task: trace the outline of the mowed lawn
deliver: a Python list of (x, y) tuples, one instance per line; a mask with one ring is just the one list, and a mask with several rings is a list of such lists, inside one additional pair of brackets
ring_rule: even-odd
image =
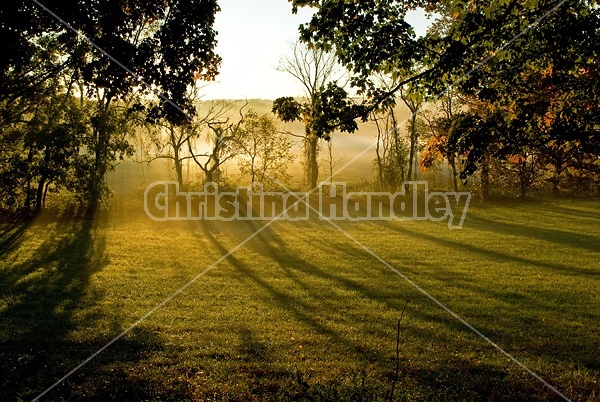
[[(153, 222), (138, 211), (117, 210), (91, 219), (76, 211), (50, 211), (27, 223), (1, 225), (0, 245), (0, 401), (31, 400), (159, 305), (157, 309), (40, 400), (96, 401), (213, 400), (348, 400), (469, 401), (556, 400), (560, 397), (339, 230), (318, 218), (305, 222), (274, 222), (217, 264), (213, 264), (263, 226), (266, 222)], [(338, 222), (341, 228), (574, 402), (600, 400), (600, 200), (569, 200), (471, 206), (462, 230), (449, 230), (445, 222)], [(399, 360), (396, 356), (397, 323), (406, 305), (400, 327)], [(160, 306), (166, 299), (196, 277), (196, 281)]]

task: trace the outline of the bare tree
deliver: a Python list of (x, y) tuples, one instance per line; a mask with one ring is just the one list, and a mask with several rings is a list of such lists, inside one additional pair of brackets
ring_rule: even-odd
[(417, 157), (419, 134), (417, 127), (417, 116), (422, 104), (424, 100), (424, 96), (419, 89), (410, 84), (400, 89), (400, 97), (411, 113), (410, 119), (407, 123), (407, 127), (409, 132), (409, 147), (408, 170), (407, 176), (408, 180), (413, 180), (413, 172), (416, 179), (416, 174), (418, 161)]
[(330, 137), (327, 141), (327, 146), (326, 151), (322, 158), (323, 163), (327, 169), (327, 175), (330, 182), (334, 174), (334, 168), (338, 165), (344, 160), (344, 156), (339, 157), (339, 156), (334, 155), (333, 150), (333, 137)]
[(205, 127), (203, 133), (209, 149), (205, 152), (201, 152), (201, 147), (199, 141), (202, 135), (192, 136), (187, 141), (190, 157), (204, 174), (204, 183), (219, 182), (222, 180), (222, 169), (225, 163), (238, 155), (241, 150), (241, 141), (242, 131), (240, 128), (244, 120), (243, 109), (247, 105), (247, 101), (238, 111), (240, 118), (237, 122), (231, 122), (231, 117), (227, 116), (228, 112), (233, 108), (234, 104), (230, 102), (219, 101), (211, 104), (209, 115), (204, 117)]
[(187, 159), (192, 158), (187, 151), (186, 145), (190, 138), (197, 134), (199, 124), (195, 120), (183, 125), (178, 125), (165, 121), (146, 125), (146, 133), (154, 150), (151, 152), (148, 151), (141, 162), (149, 164), (153, 161), (161, 159), (171, 161), (175, 171), (176, 178), (181, 189), (186, 187), (183, 178), (183, 167)]
[(377, 130), (376, 161), (376, 166), (379, 188), (383, 190), (387, 189), (395, 191), (399, 188), (406, 177), (406, 170), (408, 159), (408, 148), (405, 138), (402, 137), (399, 129), (395, 112), (394, 105), (390, 105), (374, 113), (372, 119), (375, 122)]
[[(195, 143), (203, 130), (211, 123), (217, 122), (224, 117), (222, 116), (231, 109), (231, 105), (225, 102), (211, 102), (207, 111), (201, 114), (198, 105), (201, 100), (199, 93), (201, 87), (193, 87), (190, 91), (188, 96), (196, 106), (196, 114), (186, 121), (180, 124), (175, 124), (164, 119), (156, 121), (148, 122), (145, 125), (146, 134), (153, 149), (151, 151), (147, 149), (140, 162), (148, 164), (155, 160), (163, 159), (172, 162), (176, 177), (179, 184), (180, 188), (185, 188), (186, 183), (184, 182), (183, 173), (184, 166), (189, 160), (194, 158), (194, 154), (190, 152), (190, 143)], [(139, 140), (141, 144), (144, 145), (143, 140)]]
[(305, 132), (303, 136), (303, 163), (306, 183), (313, 189), (317, 184), (319, 172), (318, 171), (319, 137), (311, 129), (311, 121), (316, 112), (318, 97), (327, 84), (343, 77), (342, 76), (334, 55), (318, 48), (308, 46), (299, 42), (292, 44), (290, 54), (282, 59), (277, 69), (289, 74), (301, 83), (304, 89), (304, 100), (301, 104), (302, 110), (302, 119), (305, 126)]

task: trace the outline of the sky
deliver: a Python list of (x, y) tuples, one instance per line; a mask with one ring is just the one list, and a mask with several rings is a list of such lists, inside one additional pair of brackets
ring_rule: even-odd
[[(222, 58), (222, 66), (215, 82), (210, 83), (203, 89), (204, 99), (274, 99), (284, 96), (298, 96), (302, 94), (302, 87), (288, 74), (276, 70), (279, 60), (290, 52), (290, 45), (297, 39), (299, 25), (309, 21), (312, 13), (309, 9), (299, 9), (298, 14), (294, 16), (291, 11), (291, 4), (286, 0), (219, 0), (221, 10), (216, 17), (215, 28), (218, 33), (216, 51)], [(417, 34), (423, 33), (427, 25), (427, 21), (423, 13), (412, 13), (406, 17), (414, 27)]]

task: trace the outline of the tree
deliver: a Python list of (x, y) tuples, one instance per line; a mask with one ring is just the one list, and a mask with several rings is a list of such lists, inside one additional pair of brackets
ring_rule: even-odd
[(287, 167), (294, 159), (291, 150), (292, 144), (289, 137), (279, 132), (276, 123), (269, 114), (258, 115), (254, 110), (249, 110), (244, 116), (240, 131), (240, 143), (239, 166), (241, 173), (250, 177), (250, 183), (259, 182), (263, 184), (263, 188), (278, 188), (288, 180)]
[[(378, 132), (377, 155), (376, 160), (379, 178), (379, 183), (382, 188), (388, 187), (396, 190), (399, 184), (406, 180), (413, 180), (413, 172), (416, 178), (417, 162), (417, 155), (420, 131), (417, 118), (425, 98), (423, 89), (414, 84), (406, 84), (399, 89), (399, 97), (410, 112), (410, 116), (406, 124), (408, 135), (408, 145), (405, 139), (401, 137), (400, 128), (396, 126), (398, 123), (395, 110), (397, 97), (394, 95), (371, 112), (372, 119), (376, 124)], [(396, 82), (401, 78), (385, 74), (377, 75), (378, 85), (382, 88), (388, 89), (396, 87)]]
[(414, 171), (416, 176), (417, 148), (419, 137), (419, 132), (417, 126), (417, 117), (424, 99), (423, 93), (413, 85), (409, 84), (405, 87), (400, 88), (400, 97), (411, 113), (409, 122), (407, 122), (407, 126), (409, 134), (409, 146), (408, 169), (407, 178), (412, 181), (413, 178), (413, 173)]
[(408, 162), (408, 147), (404, 138), (402, 138), (399, 128), (393, 104), (386, 106), (382, 111), (374, 112), (372, 120), (376, 123), (377, 133), (376, 158), (375, 160), (379, 187), (383, 190), (388, 190), (395, 191), (400, 188), (402, 183), (406, 178), (406, 170)]
[(75, 176), (74, 166), (84, 163), (85, 156), (80, 154), (80, 148), (84, 143), (89, 131), (86, 125), (88, 116), (85, 109), (71, 93), (70, 89), (59, 79), (52, 79), (41, 84), (35, 99), (21, 97), (11, 104), (3, 104), (4, 115), (9, 117), (0, 126), (0, 147), (2, 151), (0, 158), (0, 193), (4, 201), (0, 206), (5, 209), (40, 210), (45, 204), (46, 196), (52, 185), (56, 191), (62, 188), (71, 187)]
[(462, 176), (471, 175), (480, 168), (484, 174), (490, 157), (502, 160), (517, 176), (520, 195), (524, 197), (529, 189), (544, 175), (549, 175), (554, 191), (558, 191), (562, 175), (572, 175), (575, 171), (596, 173), (598, 169), (600, 150), (598, 138), (600, 134), (600, 86), (599, 82), (600, 70), (597, 41), (600, 37), (600, 10), (587, 1), (569, 3), (567, 12), (551, 14), (525, 38), (515, 42), (514, 49), (501, 53), (499, 57), (480, 69), (480, 73), (470, 77), (470, 89), (461, 88), (463, 96), (471, 99), (455, 139), (466, 158)]
[[(426, 141), (425, 151), (422, 156), (421, 163), (424, 167), (429, 168), (433, 166), (436, 160), (446, 160), (450, 168), (452, 183), (452, 187), (456, 193), (458, 190), (458, 171), (457, 166), (460, 156), (457, 144), (455, 140), (457, 137), (454, 129), (454, 125), (458, 120), (455, 114), (456, 109), (460, 110), (464, 104), (457, 96), (454, 91), (450, 90), (443, 96), (439, 100), (437, 109), (432, 113), (426, 112), (421, 114), (421, 119), (427, 128), (424, 132), (424, 136)], [(483, 185), (483, 192), (486, 193), (487, 186)]]
[[(522, 175), (521, 188), (527, 188), (537, 174), (525, 174), (533, 168), (540, 170), (539, 151), (581, 148), (573, 154), (586, 155), (582, 166), (594, 169), (597, 165), (598, 116), (600, 93), (599, 87), (598, 48), (600, 12), (595, 1), (504, 1), (492, 2), (480, 0), (469, 1), (467, 7), (463, 1), (399, 1), (291, 0), (294, 12), (300, 7), (312, 7), (315, 11), (311, 20), (300, 27), (302, 41), (320, 49), (334, 52), (341, 64), (351, 72), (351, 83), (366, 99), (361, 103), (352, 103), (351, 99), (330, 98), (335, 101), (320, 107), (332, 111), (319, 116), (318, 126), (334, 128), (350, 119), (361, 118), (388, 102), (409, 84), (417, 84), (425, 88), (430, 95), (438, 95), (454, 88), (459, 94), (490, 103), (491, 113), (483, 116), (473, 109), (456, 115), (447, 126), (452, 129), (448, 136), (446, 154), (464, 157), (461, 176), (464, 180), (479, 169), (486, 171), (490, 156), (509, 163), (519, 160)], [(425, 37), (416, 37), (405, 17), (407, 11), (420, 8), (442, 15)], [(386, 74), (396, 81), (391, 88), (381, 85), (372, 78), (378, 74)]]
[(204, 138), (209, 148), (207, 152), (201, 152), (202, 147), (199, 143), (202, 137), (202, 132), (196, 136), (190, 136), (187, 142), (190, 156), (195, 163), (204, 175), (203, 183), (209, 183), (213, 182), (218, 183), (222, 181), (222, 169), (226, 162), (236, 157), (241, 151), (241, 143), (242, 133), (241, 126), (244, 121), (243, 109), (247, 104), (246, 102), (239, 110), (240, 119), (236, 122), (230, 122), (231, 118), (226, 115), (235, 104), (232, 103), (220, 101), (218, 102), (213, 102), (209, 108), (210, 112), (203, 118)]
[(186, 159), (190, 159), (192, 155), (186, 154), (188, 147), (188, 141), (195, 135), (197, 135), (197, 124), (194, 122), (184, 125), (177, 125), (164, 120), (159, 123), (145, 125), (146, 134), (153, 146), (153, 150), (146, 150), (146, 157), (139, 162), (148, 164), (155, 160), (162, 159), (172, 161), (174, 167), (176, 179), (181, 189), (186, 189), (183, 177), (183, 169)]
[(219, 120), (232, 106), (224, 102), (213, 102), (209, 104), (208, 110), (202, 112), (199, 107), (201, 99), (199, 92), (201, 88), (195, 85), (189, 89), (188, 96), (196, 106), (195, 114), (187, 121), (180, 124), (176, 124), (164, 118), (148, 121), (144, 125), (145, 133), (154, 149), (145, 149), (145, 155), (140, 162), (147, 163), (160, 159), (172, 162), (180, 189), (186, 189), (183, 174), (184, 165), (194, 156), (189, 152), (190, 143), (194, 143), (211, 120)]
[[(194, 112), (194, 108), (187, 96), (187, 88), (197, 80), (212, 80), (216, 75), (221, 60), (214, 52), (216, 34), (212, 27), (218, 7), (216, 0), (167, 0), (159, 3), (148, 0), (116, 1), (46, 1), (48, 9), (43, 9), (31, 3), (9, 0), (2, 4), (0, 11), (1, 45), (8, 55), (0, 65), (0, 78), (6, 85), (0, 99), (11, 99), (34, 90), (36, 86), (68, 69), (81, 84), (81, 92), (96, 102), (91, 123), (93, 137), (88, 145), (93, 159), (87, 188), (92, 202), (97, 202), (105, 185), (105, 176), (116, 159), (127, 152), (121, 145), (119, 136), (111, 130), (116, 127), (111, 122), (117, 112), (113, 107), (136, 91), (157, 93), (160, 100), (145, 109), (151, 119), (163, 117), (175, 124), (183, 124)], [(41, 42), (48, 42), (55, 55), (55, 63), (40, 63), (35, 51)], [(52, 12), (84, 36), (79, 36), (53, 16)], [(24, 85), (18, 82), (25, 76)]]
[(66, 44), (56, 33), (52, 33), (45, 29), (42, 22), (43, 17), (40, 13), (40, 9), (32, 2), (23, 2), (11, 0), (0, 3), (0, 52), (3, 56), (0, 60), (0, 101), (9, 104), (21, 98), (31, 97), (39, 88), (49, 80), (54, 79), (63, 74), (72, 62), (71, 58), (58, 56), (64, 55), (67, 50)]
[[(559, 0), (549, 1), (503, 1), (493, 2), (478, 0), (469, 2), (468, 7), (461, 1), (430, 1), (368, 0), (364, 1), (326, 0), (290, 0), (295, 13), (299, 7), (309, 7), (315, 11), (311, 21), (300, 26), (301, 40), (320, 49), (333, 51), (342, 65), (352, 73), (350, 83), (365, 97), (365, 101), (355, 105), (350, 100), (329, 104), (333, 112), (330, 116), (322, 116), (326, 121), (321, 124), (334, 127), (351, 119), (363, 118), (391, 98), (408, 83), (420, 82), (433, 94), (438, 94), (454, 83), (463, 91), (479, 89), (479, 72), (472, 69), (495, 52), (499, 45), (508, 41), (543, 15), (564, 3)], [(423, 7), (426, 11), (442, 14), (442, 25), (423, 37), (416, 37), (411, 26), (406, 20), (406, 12)], [(371, 78), (376, 74), (390, 74), (394, 78), (401, 77), (393, 88), (381, 87)], [(506, 47), (503, 52), (518, 53)]]
[(304, 88), (305, 99), (300, 102), (291, 97), (285, 97), (274, 100), (273, 111), (283, 122), (300, 121), (305, 125), (305, 131), (302, 137), (303, 142), (305, 181), (311, 188), (316, 188), (318, 181), (318, 165), (319, 143), (320, 138), (328, 139), (333, 130), (327, 127), (319, 126), (319, 121), (325, 121), (318, 116), (330, 112), (322, 109), (323, 104), (329, 104), (329, 98), (333, 96), (344, 100), (346, 93), (336, 93), (331, 90), (336, 88), (332, 81), (336, 72), (336, 60), (332, 55), (324, 51), (301, 44), (297, 42), (292, 46), (291, 55), (281, 61), (279, 69), (288, 73), (300, 82)]
[(322, 158), (323, 163), (327, 169), (327, 174), (328, 180), (326, 180), (331, 182), (334, 175), (334, 168), (344, 160), (344, 156), (338, 157), (333, 153), (333, 136), (329, 136), (331, 137), (327, 140), (327, 147), (325, 152)]
[[(122, 97), (134, 90), (152, 91), (147, 87), (140, 86), (140, 78), (153, 87), (155, 92), (159, 94), (161, 110), (155, 109), (155, 113), (163, 113), (172, 120), (185, 120), (184, 116), (167, 99), (193, 113), (193, 106), (187, 97), (187, 86), (199, 79), (210, 80), (216, 76), (220, 59), (214, 52), (216, 32), (212, 29), (215, 14), (219, 9), (216, 1), (168, 0), (159, 3), (148, 0), (133, 0), (126, 2), (115, 0), (100, 2), (89, 0), (78, 1), (72, 0), (46, 2), (46, 10), (37, 5), (13, 0), (7, 0), (1, 5), (0, 16), (2, 23), (3, 46), (9, 56), (2, 59), (2, 72), (8, 81), (17, 76), (16, 72), (29, 69), (38, 72), (39, 63), (34, 56), (38, 40), (52, 38), (55, 52), (60, 53), (62, 57), (56, 59), (60, 64), (72, 67), (92, 90), (103, 88), (108, 92), (107, 99)], [(78, 36), (55, 17), (61, 18), (79, 31), (85, 38)], [(3, 40), (10, 38), (14, 41), (8, 44)], [(56, 76), (50, 71), (46, 77)]]

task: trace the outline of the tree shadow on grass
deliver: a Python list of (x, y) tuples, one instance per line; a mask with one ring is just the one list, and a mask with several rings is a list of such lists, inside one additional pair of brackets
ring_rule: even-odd
[[(593, 220), (600, 221), (600, 209), (598, 209), (599, 204), (598, 203), (598, 199), (589, 199), (595, 205), (596, 209), (590, 207), (585, 209), (579, 208), (570, 208), (562, 206), (547, 202), (536, 204), (536, 209), (550, 213), (562, 216), (570, 216), (574, 218), (579, 219)], [(581, 207), (581, 199), (576, 199), (577, 205)]]
[[(378, 303), (400, 314), (407, 300), (411, 300), (406, 309), (408, 313), (425, 320), (438, 323), (455, 330), (464, 330), (464, 326), (442, 310), (435, 307), (433, 313), (427, 299), (419, 300), (421, 295), (398, 277), (398, 286), (377, 287), (371, 285), (370, 275), (390, 275), (397, 278), (387, 267), (373, 259), (376, 268), (362, 266), (354, 271), (359, 277), (349, 277), (346, 272), (336, 270), (335, 260), (353, 258), (372, 258), (361, 249), (357, 249), (350, 241), (330, 243), (318, 243), (314, 246), (331, 257), (331, 261), (327, 267), (319, 267), (307, 257), (300, 256), (290, 249), (287, 241), (269, 225), (245, 245), (251, 251), (275, 262), (281, 268), (277, 272), (282, 273), (296, 285), (310, 293), (315, 293), (311, 279), (328, 283), (330, 289), (350, 290), (359, 298), (364, 298)], [(233, 256), (229, 256), (228, 261), (233, 263), (237, 270), (274, 296), (278, 306), (293, 311), (300, 320), (324, 335), (336, 336), (335, 332), (328, 330), (328, 319), (323, 316), (342, 318), (339, 322), (346, 322), (353, 313), (335, 311), (340, 303), (335, 298), (331, 300), (326, 299), (320, 302), (318, 311), (312, 311), (313, 306), (300, 302), (285, 289), (270, 284), (268, 278), (260, 277), (254, 268), (246, 265)], [(223, 255), (229, 252), (213, 234), (219, 231), (215, 224), (207, 222), (201, 225), (204, 234)], [(363, 345), (353, 341), (345, 343), (349, 349), (364, 353), (369, 359), (382, 357), (379, 351), (371, 350), (370, 345)], [(372, 334), (388, 337), (390, 328), (395, 326), (395, 322), (380, 322), (369, 328)], [(262, 223), (248, 223), (251, 230), (247, 233), (252, 233), (262, 227)], [(303, 235), (298, 233), (292, 241), (305, 241)], [(461, 277), (460, 280), (470, 283), (470, 279)], [(407, 260), (405, 264), (411, 264), (413, 260)], [(408, 269), (408, 265), (399, 268)]]
[(21, 242), (22, 238), (30, 226), (31, 222), (30, 220), (20, 219), (14, 220), (0, 221), (0, 259), (15, 250)]
[[(236, 270), (252, 280), (254, 284), (269, 292), (277, 302), (278, 306), (291, 311), (295, 317), (321, 333), (329, 333), (329, 330), (314, 318), (294, 307), (300, 305), (305, 308), (309, 308), (289, 295), (283, 290), (277, 289), (270, 284), (265, 279), (258, 276), (252, 267), (247, 266), (232, 253), (225, 260), (233, 266)], [(213, 222), (205, 221), (200, 224), (204, 238), (209, 239), (220, 255), (226, 255), (230, 253), (230, 250), (224, 246), (214, 234), (219, 231), (216, 225)], [(262, 231), (264, 237), (264, 232), (272, 229), (269, 226)], [(275, 235), (271, 234), (271, 237)]]
[[(122, 331), (123, 325), (118, 314), (111, 318), (99, 317), (93, 308), (104, 295), (95, 287), (90, 285), (91, 277), (107, 265), (105, 220), (102, 216), (90, 217), (86, 209), (73, 207), (57, 215), (52, 211), (38, 215), (32, 221), (3, 226), (0, 236), (0, 323), (0, 400), (31, 400), (103, 346)], [(121, 396), (131, 399), (158, 392), (151, 389), (161, 389), (168, 393), (168, 388), (153, 385), (151, 381), (127, 372), (126, 368), (143, 359), (148, 344), (160, 345), (154, 334), (139, 328), (117, 342), (48, 394), (46, 398), (50, 400), (105, 400), (112, 395), (117, 399)], [(98, 324), (109, 328), (97, 328)]]
[[(346, 358), (355, 361), (368, 361), (369, 367), (375, 369), (365, 383), (359, 384), (353, 375), (343, 373), (341, 377), (317, 379), (309, 375), (303, 376), (304, 384), (296, 395), (307, 400), (373, 400), (376, 396), (383, 400), (392, 381), (393, 363), (389, 358), (389, 353), (375, 351), (365, 340), (352, 338), (331, 327), (326, 317), (330, 316), (335, 305), (322, 304), (316, 309), (310, 301), (300, 300), (285, 286), (281, 287), (264, 277), (265, 272), (230, 254), (226, 261), (251, 284), (269, 295), (265, 300), (314, 332), (322, 336), (332, 347), (341, 344), (347, 354)], [(537, 386), (536, 382), (526, 375), (515, 375), (510, 371), (496, 365), (488, 365), (457, 357), (457, 361), (444, 361), (421, 367), (422, 357), (409, 356), (403, 351), (400, 387), (397, 394), (400, 398), (414, 399), (417, 394), (423, 400), (552, 400), (552, 395)], [(255, 238), (246, 245), (251, 251), (276, 262), (282, 272), (301, 288), (310, 290), (309, 277), (323, 279), (333, 287), (347, 288), (356, 292), (358, 297), (362, 296), (387, 304), (391, 308), (402, 307), (402, 300), (393, 301), (391, 293), (383, 297), (377, 290), (334, 271), (333, 266), (318, 268), (315, 263), (294, 253), (287, 238), (270, 226), (261, 231)], [(258, 377), (266, 375), (263, 371), (274, 369), (258, 363), (267, 361), (272, 357), (270, 348), (265, 346), (250, 329), (243, 327), (230, 329), (237, 332), (241, 340), (238, 352), (242, 356), (237, 370), (242, 371), (254, 367), (246, 379), (257, 393), (256, 397), (266, 400), (281, 390), (275, 384), (273, 389), (267, 389)], [(424, 337), (444, 345), (453, 344), (452, 332), (437, 334), (425, 329), (415, 328), (406, 322), (403, 337), (407, 337), (407, 342), (422, 342)], [(461, 324), (440, 310), (439, 314), (427, 314), (426, 306), (411, 305), (407, 310), (412, 316), (428, 322), (436, 321), (454, 329), (464, 330)], [(215, 234), (224, 231), (222, 226), (208, 222), (204, 222), (196, 228), (202, 237), (211, 241), (216, 249), (224, 256), (229, 251)], [(354, 247), (336, 244), (332, 256), (357, 253)], [(263, 225), (254, 223), (242, 230), (240, 241)], [(289, 382), (289, 375), (285, 374), (279, 381)], [(330, 364), (342, 363), (334, 360), (325, 363)], [(336, 355), (332, 353), (327, 356), (331, 358)]]
[(578, 248), (600, 253), (600, 240), (597, 236), (554, 229), (547, 229), (519, 223), (514, 223), (502, 222), (478, 216), (472, 216), (469, 220), (469, 226), (478, 230), (525, 237), (540, 240), (570, 247)]
[[(334, 307), (335, 303), (322, 304), (319, 311), (315, 311), (314, 305), (291, 294), (292, 290), (284, 287), (280, 287), (260, 275), (255, 268), (240, 260), (232, 253), (225, 260), (233, 266), (235, 270), (241, 274), (255, 286), (262, 291), (266, 291), (269, 297), (265, 299), (265, 303), (273, 303), (276, 308), (281, 310), (316, 333), (343, 347), (349, 353), (362, 355), (365, 360), (384, 359), (383, 352), (374, 346), (362, 343), (333, 329), (330, 321), (324, 317), (345, 319), (340, 311), (328, 310)], [(345, 280), (341, 277), (329, 274), (308, 261), (295, 255), (287, 250), (285, 243), (271, 226), (267, 226), (253, 239), (245, 245), (251, 250), (273, 260), (279, 264), (283, 271), (294, 284), (307, 291), (311, 290), (310, 284), (300, 274), (307, 276), (311, 275), (326, 279), (341, 287), (348, 286), (367, 293), (366, 289), (352, 280)], [(198, 235), (209, 240), (222, 256), (230, 252), (215, 235), (222, 228), (223, 222), (217, 224), (209, 221), (204, 221), (197, 226), (200, 230)], [(265, 223), (260, 222), (257, 226), (250, 223), (247, 229), (248, 235), (252, 234)], [(247, 237), (242, 235), (240, 241)], [(375, 298), (375, 293), (370, 295)]]
[(502, 367), (491, 365), (475, 357), (463, 357), (457, 354), (446, 361), (437, 360), (433, 356), (433, 361), (427, 365), (411, 365), (407, 363), (406, 359), (402, 359), (400, 378), (395, 400), (423, 400), (435, 402), (458, 401), (563, 401), (559, 396), (530, 377), (528, 373), (523, 372), (518, 369), (508, 370)]
[(0, 293), (3, 297), (0, 318), (4, 325), (0, 331), (1, 364), (5, 374), (2, 378), (1, 393), (6, 393), (7, 399), (26, 394), (51, 381), (54, 370), (61, 371), (70, 366), (71, 356), (77, 354), (66, 338), (77, 327), (72, 318), (74, 312), (90, 301), (86, 289), (91, 275), (101, 269), (105, 263), (104, 256), (105, 238), (96, 236), (97, 225), (96, 221), (84, 219), (83, 211), (72, 210), (57, 218), (41, 213), (33, 221), (20, 224), (3, 243), (1, 252), (5, 262), (0, 273)]
[(420, 239), (431, 243), (436, 246), (448, 247), (456, 250), (460, 250), (478, 255), (481, 257), (496, 260), (519, 263), (531, 266), (550, 269), (550, 270), (564, 274), (574, 275), (593, 278), (597, 278), (597, 273), (594, 269), (590, 269), (567, 264), (541, 261), (497, 251), (484, 248), (471, 244), (459, 242), (448, 237), (439, 237), (429, 234), (412, 230), (393, 224), (387, 224), (387, 228), (407, 236)]
[[(549, 370), (550, 374), (542, 372), (542, 376), (562, 376), (559, 386), (557, 378), (545, 378), (562, 389), (572, 391), (576, 388), (580, 395), (594, 395), (599, 391), (595, 381), (582, 381), (570, 376), (574, 371), (574, 367), (593, 373), (599, 366), (594, 352), (597, 345), (597, 337), (593, 334), (594, 339), (581, 337), (581, 327), (586, 328), (585, 321), (591, 326), (597, 320), (574, 308), (574, 301), (587, 305), (593, 302), (593, 297), (580, 291), (573, 295), (569, 290), (558, 287), (533, 289), (529, 288), (490, 288), (473, 280), (464, 280), (460, 274), (443, 269), (435, 270), (428, 269), (427, 276), (450, 287), (460, 289), (461, 301), (453, 300), (450, 305), (459, 303), (463, 306), (462, 311), (455, 311), (461, 316), (508, 351), (520, 359), (528, 357), (532, 359), (541, 358), (561, 367)], [(597, 275), (591, 270), (560, 263), (541, 262), (528, 258), (506, 254), (432, 235), (390, 224), (386, 226), (399, 233), (431, 243), (433, 249), (440, 246), (449, 247), (495, 260), (513, 262), (548, 269), (586, 279), (596, 279)], [(480, 295), (486, 299), (490, 309), (481, 311), (482, 303), (479, 299)], [(433, 314), (427, 319), (438, 321)], [(462, 332), (470, 332), (463, 326)], [(471, 300), (465, 296), (471, 293)]]

